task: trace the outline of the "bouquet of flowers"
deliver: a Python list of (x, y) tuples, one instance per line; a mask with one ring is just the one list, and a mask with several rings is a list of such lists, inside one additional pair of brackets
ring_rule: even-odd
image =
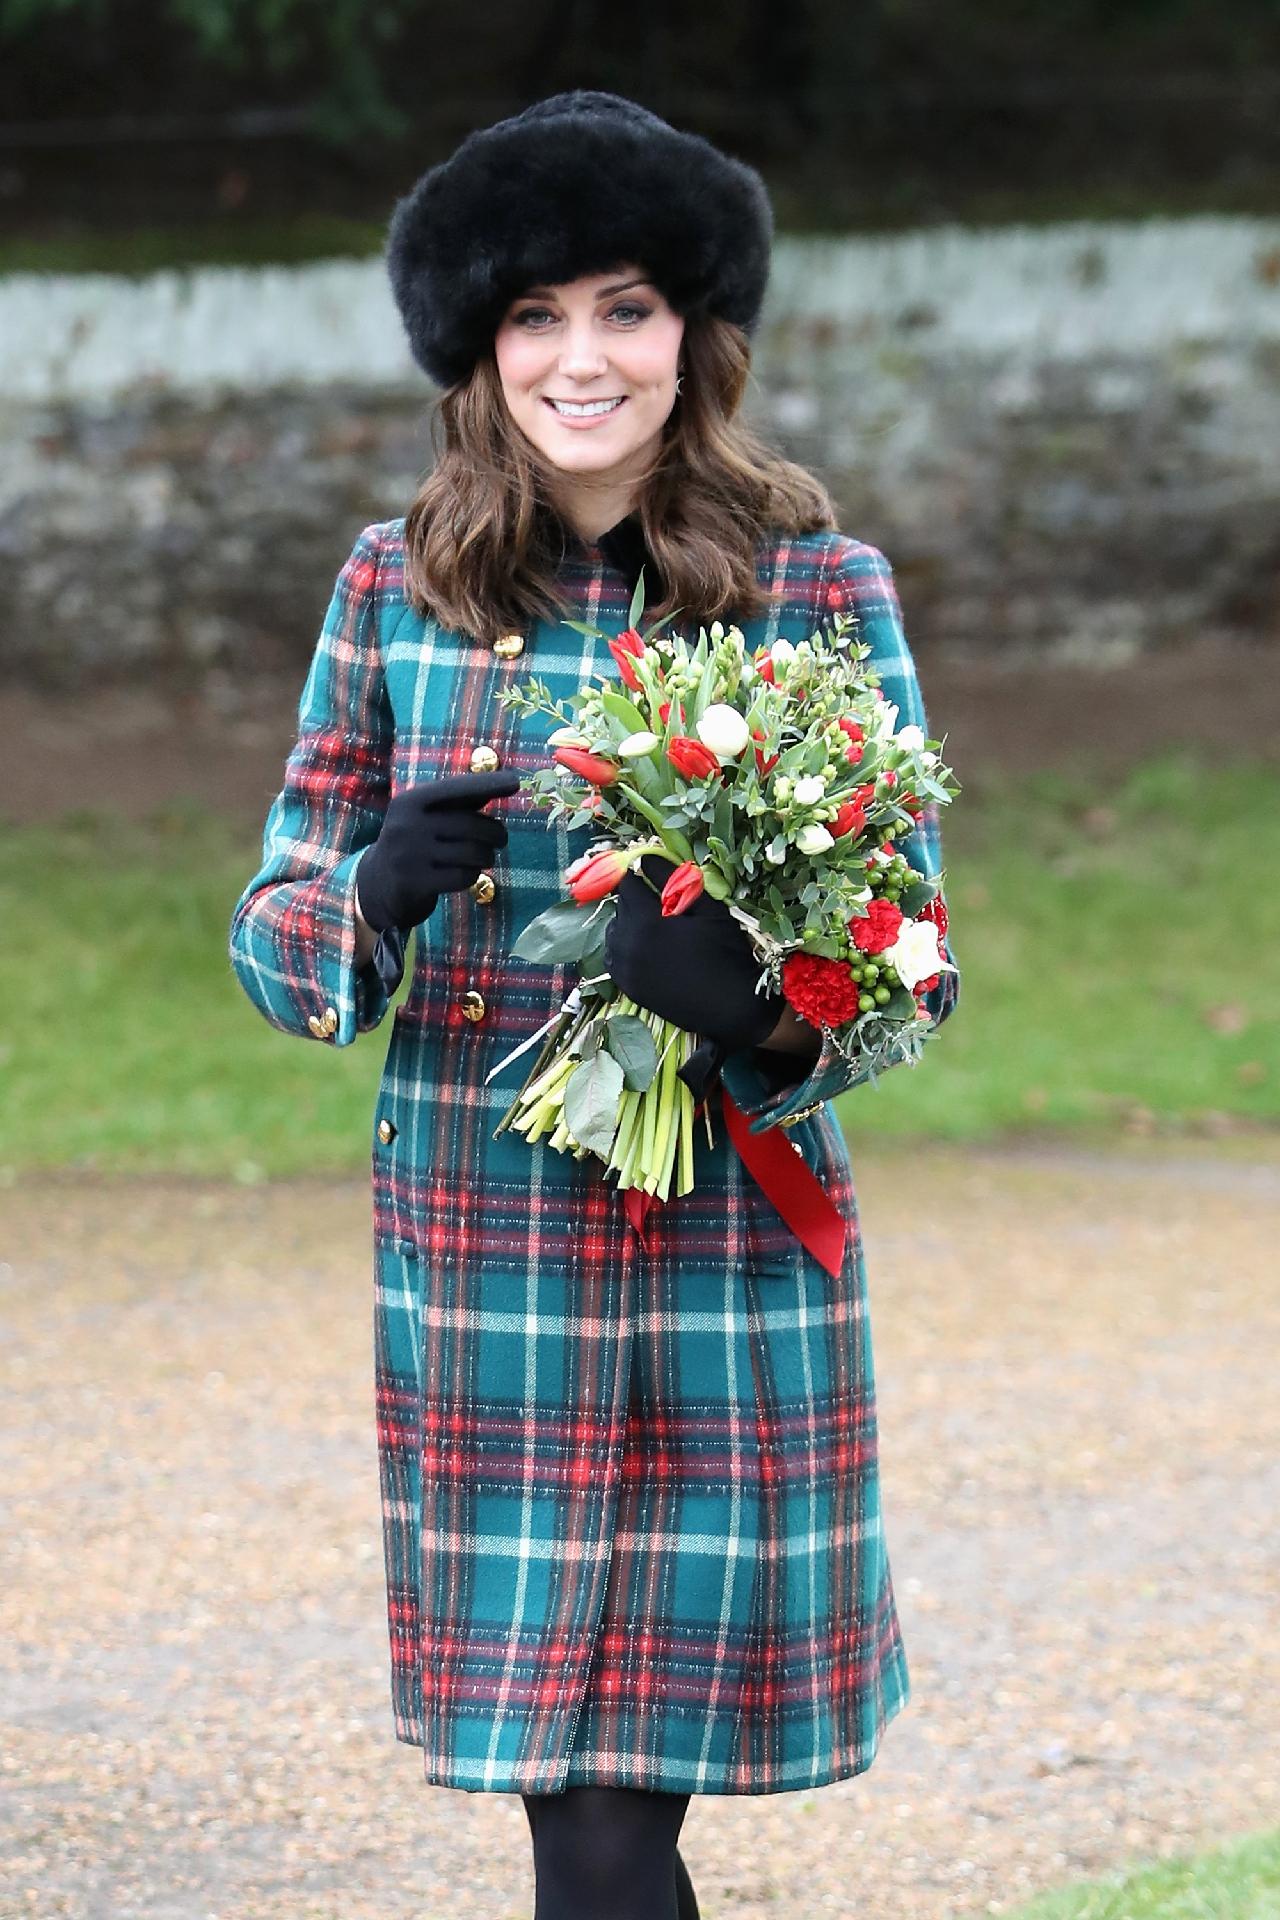
[(622, 995), (604, 966), (604, 936), (621, 878), (651, 852), (675, 864), (661, 892), (662, 914), (680, 914), (705, 890), (741, 924), (762, 967), (756, 990), (777, 993), (871, 1081), (890, 1063), (917, 1061), (933, 1023), (920, 1001), (946, 968), (943, 884), (918, 873), (892, 843), (911, 829), (927, 801), (948, 805), (960, 786), (918, 726), (897, 727), (897, 707), (885, 698), (849, 615), (801, 640), (749, 652), (740, 628), (714, 623), (691, 645), (661, 622), (642, 634), (634, 624), (644, 603), (642, 577), (620, 636), (569, 620), (577, 631), (605, 638), (621, 682), (588, 685), (562, 703), (536, 678), (499, 696), (506, 706), (559, 722), (548, 738), (554, 760), (523, 783), (569, 828), (594, 825), (599, 834), (563, 874), (568, 897), (531, 921), (510, 951), (515, 958), (579, 966), (578, 984), (527, 1047), (543, 1042), (519, 1093), (499, 1122), (576, 1156), (597, 1155), (620, 1189), (638, 1188), (661, 1199), (691, 1191), (697, 1109), (681, 1070), (697, 1045), (696, 1038)]

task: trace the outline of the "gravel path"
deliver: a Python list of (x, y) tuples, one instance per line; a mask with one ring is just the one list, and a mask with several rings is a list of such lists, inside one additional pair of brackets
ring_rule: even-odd
[[(1280, 1672), (1275, 1553), (1280, 1407), (1274, 1388), (1280, 1149), (1260, 1140), (1205, 1143), (1175, 1159), (1144, 1143), (1112, 1153), (930, 1149), (913, 1157), (854, 1151), (871, 1276), (887, 1531), (914, 1691), (867, 1775), (813, 1793), (692, 1803), (684, 1846), (708, 1920), (775, 1920), (822, 1914), (914, 1920), (1002, 1911), (1039, 1888), (1280, 1822), (1273, 1712)], [(0, 1194), (0, 1450), (7, 1507), (0, 1546), (0, 1915), (160, 1920), (520, 1920), (530, 1912), (526, 1826), (516, 1799), (428, 1789), (390, 1727), (373, 1426), (367, 1189), (346, 1182), (257, 1188), (48, 1179)]]

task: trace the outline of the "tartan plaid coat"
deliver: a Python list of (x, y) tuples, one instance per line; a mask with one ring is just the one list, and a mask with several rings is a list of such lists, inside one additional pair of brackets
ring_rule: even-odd
[[(522, 1081), (528, 1054), (485, 1082), (491, 1066), (539, 1027), (573, 984), (573, 971), (507, 957), (522, 926), (561, 895), (561, 873), (591, 834), (565, 831), (522, 794), (498, 804), (510, 841), (472, 889), (446, 893), (418, 933), (410, 991), (394, 1013), (372, 1130), (375, 1395), (396, 1738), (422, 1748), (426, 1780), (456, 1788), (547, 1792), (582, 1783), (713, 1793), (761, 1793), (811, 1787), (865, 1770), (910, 1689), (882, 1523), (867, 1284), (850, 1161), (830, 1100), (853, 1083), (830, 1048), (811, 1062), (749, 1049), (727, 1061), (724, 1082), (758, 1129), (780, 1124), (846, 1216), (850, 1231), (836, 1281), (809, 1255), (743, 1167), (714, 1108), (714, 1146), (699, 1132), (695, 1191), (650, 1211), (650, 1250), (643, 1250), (594, 1165), (492, 1129)], [(546, 761), (549, 720), (511, 715), (497, 693), (532, 672), (562, 698), (614, 666), (606, 648), (554, 620), (533, 623), (519, 655), (443, 628), (405, 603), (401, 519), (366, 527), (339, 575), (299, 702), (298, 735), (265, 825), (262, 863), (233, 910), (229, 960), (248, 997), (274, 1027), (325, 1046), (346, 1047), (382, 1022), (405, 960), (402, 935), (384, 940), (370, 965), (355, 968), (355, 872), (395, 790), (481, 762), (528, 772)], [(928, 728), (889, 567), (877, 549), (837, 532), (763, 541), (757, 569), (773, 600), (766, 617), (742, 624), (750, 645), (804, 635), (839, 608), (855, 614), (899, 719)], [(572, 615), (621, 631), (633, 582), (614, 530), (589, 544), (570, 532), (558, 579)], [(901, 844), (921, 871), (941, 870), (936, 807)], [(958, 974), (943, 974), (930, 1008), (945, 1019), (958, 996)]]

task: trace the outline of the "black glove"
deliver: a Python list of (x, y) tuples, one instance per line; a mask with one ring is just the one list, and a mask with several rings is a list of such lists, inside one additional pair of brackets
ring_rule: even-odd
[(656, 893), (634, 869), (624, 876), (616, 892), (616, 909), (604, 936), (605, 970), (624, 994), (681, 1027), (717, 1043), (720, 1055), (764, 1042), (787, 1005), (783, 995), (753, 990), (763, 968), (753, 952), (748, 936), (723, 903), (703, 892), (684, 913), (663, 918), (659, 892), (674, 868), (662, 855), (643, 855), (639, 866), (658, 888)]
[(379, 835), (358, 863), (356, 890), (360, 910), (367, 924), (378, 932), (392, 927), (411, 928), (427, 917), (434, 908), (441, 892), (469, 887), (509, 838), (504, 822), (478, 811), (487, 801), (511, 796), (519, 789), (519, 775), (513, 772), (450, 775), (423, 783), (395, 795), (389, 803)]

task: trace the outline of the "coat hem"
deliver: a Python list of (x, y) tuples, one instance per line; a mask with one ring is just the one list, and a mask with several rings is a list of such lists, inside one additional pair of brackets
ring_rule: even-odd
[(499, 1776), (486, 1766), (490, 1777), (483, 1781), (462, 1775), (455, 1766), (435, 1764), (419, 1736), (397, 1729), (396, 1740), (424, 1752), (424, 1784), (473, 1793), (551, 1792), (578, 1786), (624, 1787), (715, 1796), (759, 1796), (812, 1790), (866, 1773), (879, 1752), (885, 1730), (911, 1701), (910, 1681), (904, 1676), (899, 1686), (887, 1687), (871, 1743), (853, 1750), (797, 1778), (750, 1781), (715, 1772), (693, 1762), (686, 1769), (668, 1762), (657, 1769), (641, 1765), (600, 1767), (587, 1762), (570, 1763), (564, 1778), (554, 1787), (511, 1771)]

